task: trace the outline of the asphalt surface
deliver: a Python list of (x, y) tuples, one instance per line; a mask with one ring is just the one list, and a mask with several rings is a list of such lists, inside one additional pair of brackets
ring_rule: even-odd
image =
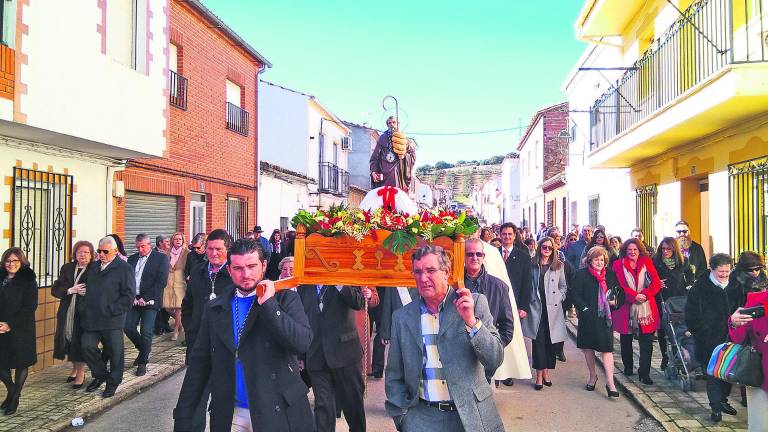
[[(569, 340), (566, 346), (567, 363), (557, 363), (557, 369), (551, 372), (552, 387), (546, 387), (540, 391), (535, 391), (530, 382), (517, 381), (513, 387), (500, 386), (495, 395), (507, 431), (535, 431), (540, 432), (577, 431), (625, 431), (660, 432), (665, 430), (624, 395), (618, 400), (607, 399), (604, 387), (604, 376), (600, 370), (597, 390), (589, 393), (583, 389), (587, 376), (583, 354)], [(76, 429), (92, 432), (172, 431), (173, 425), (172, 413), (184, 375), (184, 370), (94, 418), (87, 419), (84, 427)], [(395, 431), (391, 421), (384, 413), (384, 380), (370, 380), (366, 397), (366, 408), (368, 431)], [(341, 418), (337, 423), (337, 431), (342, 432), (349, 430)]]

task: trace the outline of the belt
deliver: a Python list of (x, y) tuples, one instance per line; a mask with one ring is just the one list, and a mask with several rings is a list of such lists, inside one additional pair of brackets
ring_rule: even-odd
[(438, 409), (439, 411), (448, 412), (452, 412), (457, 411), (456, 405), (452, 401), (438, 402), (429, 401), (422, 399), (420, 399), (422, 403), (434, 408)]

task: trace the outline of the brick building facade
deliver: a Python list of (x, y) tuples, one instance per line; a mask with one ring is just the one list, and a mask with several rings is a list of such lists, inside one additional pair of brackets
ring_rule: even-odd
[(170, 4), (169, 47), (167, 74), (169, 78), (168, 145), (162, 159), (132, 159), (124, 171), (116, 173), (115, 180), (123, 183), (126, 192), (115, 207), (114, 231), (126, 237), (126, 247), (131, 250), (133, 236), (139, 232), (169, 235), (178, 230), (188, 238), (196, 232), (225, 228), (235, 237), (241, 236), (255, 224), (257, 208), (257, 84), (260, 72), (271, 64), (199, 2), (172, 0)]

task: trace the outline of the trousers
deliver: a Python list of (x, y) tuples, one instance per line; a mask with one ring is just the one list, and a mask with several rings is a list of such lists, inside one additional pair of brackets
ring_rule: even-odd
[[(125, 333), (139, 352), (137, 360), (138, 364), (147, 364), (149, 361), (149, 357), (151, 350), (153, 334), (153, 330), (156, 317), (158, 310), (147, 307), (133, 307), (127, 313), (124, 328)], [(140, 332), (136, 329), (140, 324)]]
[(409, 409), (402, 421), (402, 432), (421, 432), (428, 431), (451, 432), (464, 432), (465, 430), (457, 411), (449, 412), (443, 411), (420, 402)]
[(710, 406), (713, 411), (721, 412), (721, 404), (727, 401), (732, 389), (732, 384), (726, 382), (708, 375), (706, 377), (706, 391)]
[(314, 414), (317, 432), (335, 432), (336, 416), (336, 403), (339, 404), (349, 427), (350, 432), (364, 432), (366, 428), (366, 421), (363, 397), (364, 386), (360, 361), (350, 365), (339, 368), (330, 368), (326, 367), (320, 370), (308, 370), (315, 400)]
[[(84, 359), (91, 371), (94, 378), (105, 379), (108, 383), (116, 386), (121, 383), (124, 369), (124, 355), (123, 332), (120, 328), (110, 330), (96, 330), (83, 332), (81, 341)], [(105, 358), (102, 353), (98, 346), (100, 340), (102, 341), (103, 349), (110, 364), (110, 369), (108, 373)]]
[[(637, 372), (640, 377), (645, 377), (649, 376), (650, 372), (651, 357), (653, 352), (653, 333), (640, 333), (638, 339), (640, 354), (639, 363)], [(632, 344), (633, 338), (633, 334), (620, 334), (621, 356), (625, 371), (634, 371), (634, 357)]]

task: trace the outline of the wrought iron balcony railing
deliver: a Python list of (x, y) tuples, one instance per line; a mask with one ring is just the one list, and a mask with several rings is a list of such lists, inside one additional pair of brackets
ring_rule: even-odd
[(173, 71), (170, 71), (169, 80), (169, 104), (183, 110), (187, 110), (187, 92), (188, 82), (187, 78)]
[(319, 165), (319, 181), (318, 190), (322, 193), (328, 193), (336, 195), (347, 195), (349, 190), (349, 173), (330, 162), (321, 162)]
[(245, 110), (229, 102), (226, 103), (227, 113), (227, 121), (226, 123), (227, 129), (231, 130), (244, 136), (248, 136), (248, 127), (249, 113)]
[(612, 87), (595, 102), (590, 111), (591, 140), (590, 150), (596, 149), (676, 99), (689, 89), (731, 64), (764, 62), (768, 60), (768, 0), (700, 0), (685, 10), (680, 17), (651, 48), (646, 51)]

